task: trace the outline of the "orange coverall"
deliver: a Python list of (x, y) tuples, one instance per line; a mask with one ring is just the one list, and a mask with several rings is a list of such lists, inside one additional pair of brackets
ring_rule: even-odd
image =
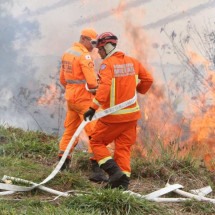
[[(62, 156), (67, 146), (73, 135), (83, 119), (83, 115), (88, 109), (94, 97), (91, 93), (86, 90), (85, 84), (87, 83), (89, 89), (94, 89), (98, 87), (96, 75), (94, 71), (94, 64), (88, 51), (82, 44), (78, 43), (74, 43), (72, 47), (65, 52), (62, 58), (62, 63), (60, 71), (60, 80), (61, 84), (65, 87), (65, 98), (67, 102), (67, 109), (66, 118), (64, 124), (65, 130), (59, 145), (59, 156)], [(92, 121), (86, 125), (85, 130), (88, 136), (91, 136), (92, 130), (96, 122)], [(77, 139), (71, 150), (72, 151), (78, 141)]]
[[(96, 110), (100, 107), (104, 110), (134, 97), (136, 91), (144, 95), (152, 85), (153, 79), (149, 72), (142, 66), (140, 62), (133, 58), (125, 55), (123, 52), (116, 52), (101, 63), (99, 74), (99, 86), (95, 97), (90, 107)], [(135, 104), (99, 119), (96, 124), (93, 134), (91, 136), (90, 144), (95, 158), (100, 165), (104, 164), (107, 160), (111, 159), (111, 155), (106, 145), (114, 140), (115, 144), (114, 159), (122, 171), (129, 177), (131, 172), (130, 162), (131, 148), (135, 142), (137, 121), (141, 116), (137, 101)], [(138, 84), (138, 78), (140, 81)]]

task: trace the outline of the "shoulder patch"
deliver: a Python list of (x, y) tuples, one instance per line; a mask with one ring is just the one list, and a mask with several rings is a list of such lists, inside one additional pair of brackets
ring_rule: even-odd
[(106, 68), (106, 64), (101, 64), (100, 69), (100, 70), (104, 70)]
[(91, 56), (90, 55), (86, 55), (85, 58), (87, 60), (91, 60)]

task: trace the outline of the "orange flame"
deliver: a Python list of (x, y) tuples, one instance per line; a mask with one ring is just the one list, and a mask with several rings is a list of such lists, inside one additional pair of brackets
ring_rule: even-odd
[(212, 172), (215, 171), (215, 153), (207, 153), (209, 154), (205, 154), (204, 159), (205, 164), (208, 170)]
[(52, 104), (54, 103), (56, 99), (59, 94), (59, 90), (58, 90), (56, 85), (54, 84), (52, 84), (48, 86), (45, 90), (44, 95), (40, 98), (38, 99), (37, 104), (42, 105), (48, 104)]
[[(215, 105), (215, 76), (214, 71), (210, 71), (211, 62), (193, 51), (188, 51), (188, 53), (184, 53), (188, 56), (190, 63), (197, 66), (202, 65), (204, 66), (204, 70), (202, 77), (205, 85), (195, 99), (199, 103), (196, 108), (193, 100), (188, 93), (184, 96), (188, 98), (187, 100), (192, 107), (190, 112), (191, 119), (185, 117), (185, 116), (177, 114), (171, 103), (171, 100), (167, 99), (165, 92), (165, 88), (163, 86), (159, 86), (156, 82), (156, 76), (154, 85), (147, 94), (142, 97), (141, 95), (139, 101), (142, 110), (143, 116), (140, 122), (140, 125), (138, 129), (138, 137), (137, 141), (140, 145), (136, 146), (136, 151), (138, 148), (142, 156), (147, 156), (147, 140), (150, 140), (150, 145), (153, 149), (155, 158), (159, 154), (158, 145), (162, 144), (164, 148), (167, 146), (171, 146), (179, 156), (184, 156), (192, 150), (196, 150), (196, 153), (191, 153), (195, 156), (205, 160), (205, 164), (210, 171), (215, 169), (214, 161), (215, 157)], [(133, 56), (139, 58), (147, 67), (147, 59), (151, 51), (148, 43), (150, 40), (142, 29), (137, 28), (129, 22), (125, 23), (126, 35), (129, 39)], [(168, 85), (175, 94), (180, 87), (173, 81)], [(142, 150), (141, 152), (140, 142), (142, 145)], [(157, 144), (157, 148), (153, 147)]]

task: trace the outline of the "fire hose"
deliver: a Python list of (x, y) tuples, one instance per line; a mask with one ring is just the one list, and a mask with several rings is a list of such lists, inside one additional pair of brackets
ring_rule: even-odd
[[(82, 130), (86, 125), (86, 124), (90, 122), (89, 119), (87, 121), (83, 120), (77, 129), (70, 141), (64, 153), (59, 162), (55, 168), (48, 177), (44, 179), (41, 183), (38, 184), (33, 182), (28, 181), (29, 185), (33, 185), (29, 187), (13, 185), (10, 184), (0, 183), (0, 189), (4, 190), (8, 190), (7, 191), (3, 192), (0, 192), (0, 195), (6, 195), (11, 194), (15, 192), (28, 191), (35, 189), (35, 188), (46, 189), (43, 185), (55, 177), (60, 170), (66, 159), (76, 139), (80, 134)], [(95, 113), (91, 121), (96, 120), (103, 117), (122, 109), (131, 105), (135, 103), (137, 98), (136, 93), (135, 96), (132, 98), (126, 101), (99, 112)], [(14, 180), (17, 178), (15, 178), (7, 176), (4, 176), (2, 180), (12, 179), (13, 178)], [(23, 182), (27, 182), (26, 180), (21, 179), (17, 179), (16, 181)], [(49, 189), (51, 188), (46, 188)]]

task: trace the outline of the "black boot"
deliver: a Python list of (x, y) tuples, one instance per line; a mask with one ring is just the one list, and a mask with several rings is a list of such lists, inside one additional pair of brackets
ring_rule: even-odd
[(89, 180), (97, 183), (107, 182), (108, 180), (108, 179), (104, 172), (99, 166), (97, 162), (98, 161), (92, 160), (91, 159), (92, 172), (91, 177), (90, 175)]
[(113, 159), (110, 159), (105, 163), (101, 165), (101, 168), (107, 172), (109, 176), (108, 184), (104, 187), (106, 188), (110, 188), (112, 189), (114, 188), (118, 188), (126, 190), (128, 189), (129, 179), (121, 170)]
[[(60, 171), (69, 170), (70, 165), (71, 161), (71, 159), (70, 158), (66, 158), (66, 159), (60, 170)], [(61, 160), (61, 157), (59, 157), (59, 160)]]
[(128, 190), (129, 182), (130, 179), (124, 174), (120, 179), (114, 182), (107, 184), (107, 187), (105, 188), (112, 188), (110, 189), (117, 188), (123, 190)]

